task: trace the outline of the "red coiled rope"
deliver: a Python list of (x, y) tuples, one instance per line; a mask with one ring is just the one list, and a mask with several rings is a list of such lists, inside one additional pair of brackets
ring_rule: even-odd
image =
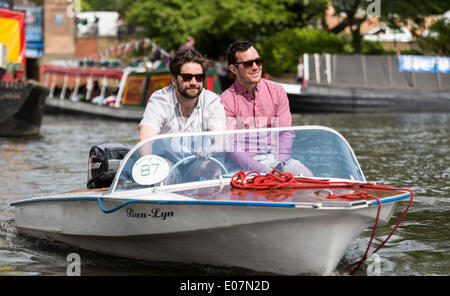
[[(334, 182), (327, 180), (319, 180), (299, 177), (295, 177), (289, 172), (284, 173), (276, 169), (264, 176), (257, 171), (251, 171), (247, 173), (240, 171), (233, 175), (231, 179), (231, 186), (242, 189), (264, 190), (271, 189), (289, 189), (300, 188), (304, 189), (325, 188), (357, 188), (378, 189), (398, 191), (406, 191), (410, 193), (410, 201), (391, 232), (387, 237), (371, 254), (375, 253), (385, 245), (385, 244), (395, 232), (405, 217), (412, 203), (414, 196), (413, 190), (401, 188), (393, 188), (387, 185), (378, 185), (369, 183), (349, 182)], [(327, 198), (364, 199), (375, 199), (378, 204), (377, 212), (370, 240), (362, 259), (348, 266), (347, 269), (357, 265), (350, 274), (353, 275), (359, 268), (362, 264), (369, 256), (367, 255), (369, 251), (377, 229), (382, 203), (380, 199), (376, 196), (363, 191), (359, 191), (348, 194), (328, 194)], [(252, 174), (257, 176), (250, 177)]]

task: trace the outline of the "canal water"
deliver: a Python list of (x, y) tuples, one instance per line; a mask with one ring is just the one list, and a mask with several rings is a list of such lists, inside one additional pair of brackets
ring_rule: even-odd
[[(323, 125), (335, 129), (343, 135), (354, 149), (367, 180), (396, 187), (411, 188), (415, 193), (414, 203), (396, 233), (378, 253), (378, 257), (364, 264), (356, 274), (364, 276), (373, 272), (376, 259), (379, 275), (450, 275), (450, 113), (422, 113), (398, 114), (295, 114), (293, 120), (295, 125)], [(40, 137), (31, 139), (18, 139), (0, 138), (0, 275), (65, 275), (68, 264), (67, 255), (74, 252), (81, 256), (81, 275), (258, 275), (253, 271), (232, 268), (148, 262), (115, 258), (77, 249), (64, 244), (30, 238), (17, 234), (14, 222), (14, 209), (9, 205), (13, 200), (34, 196), (80, 189), (86, 187), (88, 154), (91, 146), (103, 143), (117, 143), (134, 144), (138, 134), (136, 123), (122, 122), (71, 116), (48, 116), (44, 117)], [(370, 227), (357, 238), (347, 251), (335, 274), (346, 275), (346, 266), (360, 259), (366, 248), (371, 232)], [(405, 208), (407, 202), (402, 202), (397, 206), (390, 223), (378, 229), (374, 246), (382, 242)]]

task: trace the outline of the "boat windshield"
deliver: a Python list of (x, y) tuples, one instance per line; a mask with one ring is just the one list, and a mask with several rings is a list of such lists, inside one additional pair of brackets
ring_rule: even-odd
[(364, 182), (365, 180), (355, 156), (347, 141), (337, 132), (326, 127), (309, 126), (299, 127), (195, 133), (187, 134), (172, 134), (160, 135), (141, 142), (131, 149), (122, 162), (111, 188), (111, 192), (193, 182), (212, 180), (220, 178), (230, 178), (237, 172), (241, 170), (248, 172), (254, 170), (263, 173), (271, 172), (275, 168), (285, 172), (290, 172), (296, 176), (311, 177), (350, 179)]

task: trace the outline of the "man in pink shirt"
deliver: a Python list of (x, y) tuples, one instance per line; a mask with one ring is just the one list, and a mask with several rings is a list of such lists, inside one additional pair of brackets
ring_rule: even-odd
[[(287, 94), (279, 84), (262, 78), (262, 70), (263, 58), (259, 56), (258, 52), (252, 43), (248, 41), (236, 41), (228, 47), (227, 57), (230, 71), (237, 77), (232, 86), (222, 93), (220, 99), (226, 114), (228, 129), (245, 129), (279, 127), (290, 127), (292, 121)], [(239, 166), (247, 170), (257, 170), (263, 172), (270, 172), (275, 168), (291, 172), (297, 175), (312, 175), (312, 173), (297, 160), (291, 158), (290, 154), (294, 132), (280, 132), (278, 139), (265, 138), (265, 142), (277, 145), (277, 151), (266, 150), (257, 148), (258, 152), (253, 151), (247, 152), (232, 152), (231, 157)]]

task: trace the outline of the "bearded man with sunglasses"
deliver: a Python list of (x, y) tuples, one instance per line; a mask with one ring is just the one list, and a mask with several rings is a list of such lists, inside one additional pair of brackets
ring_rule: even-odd
[(152, 94), (148, 102), (142, 119), (139, 125), (139, 142), (156, 134), (186, 132), (195, 132), (226, 129), (224, 109), (217, 94), (203, 88), (203, 84), (207, 67), (207, 61), (201, 54), (191, 48), (177, 53), (170, 63), (171, 81), (171, 85), (157, 91)]
[[(280, 127), (291, 127), (292, 118), (287, 95), (282, 86), (272, 81), (262, 78), (262, 71), (263, 59), (250, 41), (243, 41), (239, 40), (230, 45), (227, 51), (229, 69), (236, 77), (234, 84), (221, 94), (220, 98), (225, 110), (228, 129), (246, 129)], [(295, 175), (312, 176), (312, 174), (301, 162), (290, 157), (292, 141), (295, 134), (291, 131), (279, 132), (279, 137), (276, 141), (277, 152), (267, 148), (265, 153), (249, 152), (232, 152), (231, 157), (240, 167), (249, 170), (256, 170), (266, 173), (276, 168), (282, 171), (289, 171)], [(255, 150), (261, 151), (259, 143)]]
[[(226, 129), (226, 122), (224, 109), (217, 94), (203, 88), (203, 84), (208, 63), (202, 55), (193, 49), (186, 49), (177, 53), (170, 63), (171, 81), (170, 85), (153, 93), (149, 99), (142, 119), (139, 125), (139, 142), (156, 135), (170, 133), (199, 132), (203, 131), (222, 130)], [(176, 168), (177, 172), (172, 174), (167, 184), (172, 184), (187, 181), (197, 180), (203, 176), (219, 176), (222, 172), (216, 163), (208, 159), (210, 153), (215, 152), (213, 142), (220, 147), (219, 140), (210, 140), (209, 146), (203, 147), (206, 151), (191, 151), (199, 157)], [(160, 141), (167, 141), (167, 145), (147, 146), (140, 152), (144, 154), (154, 154), (162, 156), (172, 165), (185, 157), (178, 151), (190, 150), (190, 143), (181, 144), (171, 138), (157, 140)], [(177, 149), (173, 149), (174, 145), (182, 145)]]

